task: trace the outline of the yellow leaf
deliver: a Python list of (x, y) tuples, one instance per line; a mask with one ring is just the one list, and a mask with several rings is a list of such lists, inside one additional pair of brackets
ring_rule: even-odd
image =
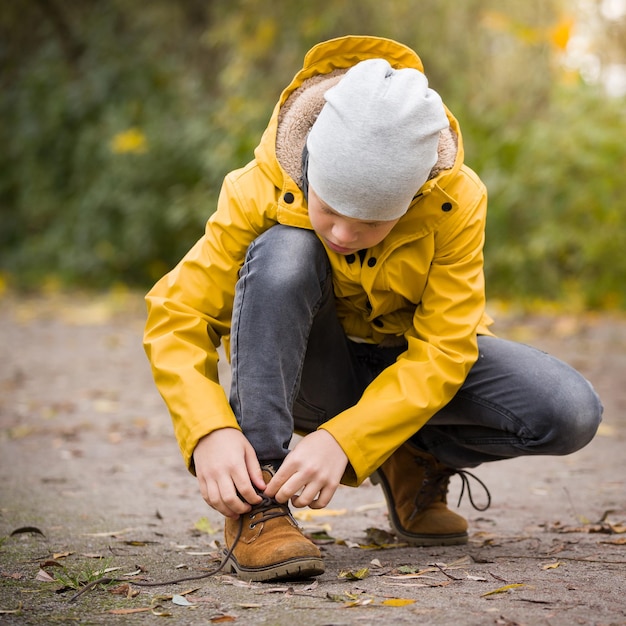
[(369, 568), (362, 568), (362, 569), (355, 571), (348, 570), (344, 570), (340, 571), (338, 577), (348, 580), (361, 580), (369, 576)]
[(411, 599), (397, 598), (390, 598), (382, 602), (383, 605), (392, 606), (396, 606), (396, 607), (409, 605), (415, 603), (415, 600)]
[(542, 566), (542, 570), (546, 570), (555, 569), (562, 565), (564, 563), (560, 562), (553, 562), (555, 563), (550, 563)]
[(479, 597), (484, 597), (496, 594), (505, 593), (512, 589), (526, 586), (523, 584), (510, 584), (504, 586), (485, 593)]
[(217, 531), (208, 519), (207, 517), (202, 517), (194, 524), (194, 528), (198, 531), (206, 533), (210, 535), (215, 534)]
[(141, 154), (147, 152), (147, 141), (146, 137), (142, 131), (136, 127), (132, 127), (122, 132), (118, 133), (112, 138), (110, 146), (112, 152), (116, 154), (123, 154), (128, 153)]
[(298, 511), (293, 513), (293, 516), (298, 520), (303, 522), (307, 522), (311, 521), (316, 518), (320, 517), (333, 516), (338, 516), (345, 515), (347, 511), (346, 509), (335, 510), (329, 509), (322, 509), (318, 510), (308, 509), (306, 510)]

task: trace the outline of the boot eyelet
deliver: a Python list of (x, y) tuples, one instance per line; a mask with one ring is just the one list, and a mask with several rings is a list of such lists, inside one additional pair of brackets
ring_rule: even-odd
[(256, 523), (251, 523), (250, 525), (249, 523), (249, 527), (252, 531), (256, 526)]

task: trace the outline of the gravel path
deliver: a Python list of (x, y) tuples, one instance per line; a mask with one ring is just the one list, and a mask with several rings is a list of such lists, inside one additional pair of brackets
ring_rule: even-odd
[[(176, 624), (238, 623), (281, 626), (301, 620), (308, 625), (427, 624), (626, 625), (626, 480), (624, 470), (626, 431), (626, 319), (610, 315), (523, 315), (498, 311), (498, 334), (538, 346), (570, 362), (591, 380), (605, 403), (605, 418), (599, 434), (587, 448), (570, 457), (519, 459), (480, 467), (476, 472), (489, 486), (494, 502), (489, 510), (478, 514), (464, 500), (459, 510), (470, 519), (470, 544), (446, 548), (412, 548), (394, 545), (380, 488), (367, 483), (358, 489), (342, 487), (323, 514), (302, 511), (300, 521), (307, 531), (325, 531), (330, 538), (322, 547), (328, 570), (317, 581), (297, 584), (244, 584), (224, 575), (178, 585), (152, 588), (114, 584), (97, 588), (69, 603), (76, 581), (95, 579), (102, 568), (115, 567), (107, 576), (159, 581), (204, 573), (213, 564), (222, 540), (222, 520), (202, 503), (194, 480), (183, 466), (164, 406), (154, 387), (142, 348), (143, 304), (141, 296), (121, 293), (102, 297), (72, 296), (20, 299), (4, 295), (0, 315), (0, 624), (88, 623), (93, 624), (153, 624), (163, 615), (173, 615)], [(452, 503), (460, 486), (453, 481)]]

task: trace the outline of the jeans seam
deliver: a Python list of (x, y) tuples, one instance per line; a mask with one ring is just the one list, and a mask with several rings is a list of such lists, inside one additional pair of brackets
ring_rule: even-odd
[(517, 441), (522, 441), (526, 445), (527, 442), (534, 439), (533, 434), (528, 432), (528, 424), (527, 424), (510, 411), (505, 410), (501, 405), (494, 403), (475, 394), (466, 391), (458, 390), (457, 397), (471, 401), (472, 403), (486, 407), (504, 417), (507, 421), (515, 426), (515, 430), (510, 435)]

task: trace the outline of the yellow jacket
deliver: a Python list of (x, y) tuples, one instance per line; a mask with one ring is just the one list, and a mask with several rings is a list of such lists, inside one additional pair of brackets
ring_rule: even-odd
[[(476, 334), (489, 334), (484, 295), (483, 250), (487, 192), (478, 177), (464, 165), (461, 136), (456, 119), (448, 112), (450, 131), (440, 142), (440, 160), (407, 212), (382, 243), (369, 250), (363, 264), (329, 251), (338, 313), (347, 334), (376, 344), (405, 338), (409, 349), (370, 384), (358, 403), (321, 426), (342, 446), (350, 463), (343, 482), (358, 485), (455, 395), (477, 357)], [(407, 47), (388, 39), (350, 36), (321, 43), (306, 54), (303, 67), (282, 94), (251, 163), (225, 177), (216, 211), (207, 222), (205, 233), (177, 266), (157, 283), (147, 295), (148, 315), (144, 343), (158, 388), (169, 409), (182, 453), (190, 470), (194, 472), (192, 454), (199, 439), (218, 428), (239, 427), (218, 379), (218, 346), (223, 342), (227, 355), (235, 284), (249, 244), (267, 229), (278, 223), (311, 230), (306, 201), (298, 184), (300, 156), (306, 133), (323, 103), (322, 92), (353, 64), (368, 58), (384, 57), (395, 67), (413, 67), (423, 71), (419, 57)]]

